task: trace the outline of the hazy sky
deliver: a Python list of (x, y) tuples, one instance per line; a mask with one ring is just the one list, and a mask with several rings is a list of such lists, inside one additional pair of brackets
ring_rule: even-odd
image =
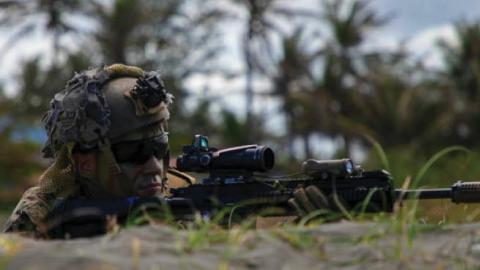
[(371, 5), (384, 14), (392, 14), (393, 16), (386, 28), (392, 34), (399, 37), (404, 37), (414, 35), (420, 31), (430, 28), (434, 28), (440, 25), (449, 24), (462, 18), (473, 19), (478, 19), (480, 14), (480, 1), (476, 0), (372, 0)]

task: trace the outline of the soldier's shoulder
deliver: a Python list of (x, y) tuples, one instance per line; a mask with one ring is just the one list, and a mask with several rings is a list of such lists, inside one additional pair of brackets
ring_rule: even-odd
[(178, 187), (187, 186), (195, 183), (196, 179), (190, 175), (184, 173), (172, 168), (169, 168), (167, 172), (167, 176), (169, 183), (169, 187), (174, 188)]

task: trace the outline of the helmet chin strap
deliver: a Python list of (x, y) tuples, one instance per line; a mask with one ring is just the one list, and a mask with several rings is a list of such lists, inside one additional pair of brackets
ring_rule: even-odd
[(101, 186), (102, 186), (106, 189), (111, 189), (115, 191), (115, 193), (125, 193), (121, 186), (116, 181), (112, 181), (112, 176), (121, 175), (122, 171), (115, 158), (111, 149), (110, 139), (106, 138), (99, 147), (99, 151), (97, 157), (97, 180)]
[(170, 151), (167, 151), (167, 153), (165, 157), (163, 159), (163, 168), (162, 175), (161, 190), (162, 194), (166, 194), (168, 190), (168, 183), (167, 172), (169, 167), (170, 155)]
[[(166, 154), (164, 158), (163, 156), (163, 166), (162, 185), (162, 194), (167, 194), (168, 190), (168, 181), (167, 172), (170, 167), (170, 151), (169, 148)], [(160, 124), (162, 131), (163, 132), (168, 134), (168, 123), (165, 119), (165, 121), (162, 121)]]

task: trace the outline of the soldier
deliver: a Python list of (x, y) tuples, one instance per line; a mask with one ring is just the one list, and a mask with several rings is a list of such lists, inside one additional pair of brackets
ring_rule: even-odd
[(172, 103), (173, 96), (167, 92), (159, 74), (153, 71), (147, 72), (137, 67), (115, 64), (77, 73), (52, 100), (50, 108), (42, 120), (49, 139), (42, 150), (46, 158), (54, 158), (54, 162), (40, 177), (38, 185), (27, 190), (24, 194), (5, 225), (4, 232), (23, 232), (27, 234), (42, 237), (46, 234), (45, 218), (57, 199), (77, 197), (100, 199), (130, 196), (150, 196), (167, 194), (170, 187), (178, 187), (191, 184), (196, 180), (169, 167), (169, 154), (167, 121), (169, 117), (168, 105)]

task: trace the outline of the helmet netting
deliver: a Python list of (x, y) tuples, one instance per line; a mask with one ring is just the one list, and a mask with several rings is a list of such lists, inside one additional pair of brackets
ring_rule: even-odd
[(63, 145), (57, 155), (53, 163), (41, 176), (39, 182), (39, 187), (41, 192), (61, 197), (66, 197), (74, 193), (76, 188), (75, 181), (75, 172), (74, 163), (72, 157), (72, 150), (75, 143), (68, 143), (70, 144)]

